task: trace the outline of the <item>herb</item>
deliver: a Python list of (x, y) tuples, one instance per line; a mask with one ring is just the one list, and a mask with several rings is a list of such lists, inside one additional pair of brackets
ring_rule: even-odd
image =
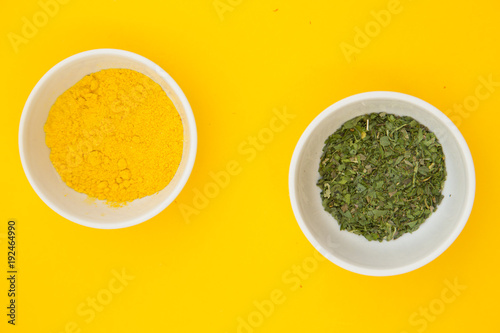
[(321, 196), (324, 208), (338, 221), (341, 230), (346, 230), (362, 236), (369, 240), (388, 240), (397, 239), (405, 233), (413, 233), (435, 211), (443, 198), (442, 191), (446, 177), (445, 158), (442, 148), (435, 135), (424, 126), (409, 116), (401, 117), (384, 113), (372, 113), (349, 120), (325, 141), (319, 167), (320, 178), (317, 184), (321, 189)]

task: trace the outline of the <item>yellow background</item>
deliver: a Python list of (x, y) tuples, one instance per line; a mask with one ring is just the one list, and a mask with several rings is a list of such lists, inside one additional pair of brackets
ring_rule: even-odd
[[(370, 11), (380, 12), (392, 2), (388, 0), (367, 0), (361, 1), (221, 0), (229, 7), (220, 17), (211, 0), (196, 1), (69, 0), (44, 22), (39, 2), (33, 1), (1, 1), (0, 28), (1, 74), (0, 255), (1, 266), (0, 301), (0, 332), (320, 332), (447, 332), (498, 331), (499, 268), (498, 177), (499, 86), (469, 112), (448, 112), (467, 140), (475, 162), (477, 181), (476, 202), (464, 232), (444, 254), (421, 269), (399, 276), (378, 278), (357, 275), (314, 257), (315, 251), (297, 226), (288, 198), (288, 167), (295, 144), (310, 121), (329, 105), (352, 94), (375, 90), (398, 91), (420, 97), (444, 111), (472, 100), (481, 77), (500, 82), (499, 2), (491, 0), (461, 1), (401, 0), (401, 9), (381, 31), (372, 30), (368, 45), (358, 43), (358, 53), (349, 62), (340, 49), (344, 42), (356, 47), (355, 28), (363, 29), (375, 20)], [(98, 48), (117, 48), (136, 52), (159, 64), (178, 82), (191, 103), (198, 126), (199, 142), (197, 158), (191, 177), (177, 200), (159, 215), (142, 224), (122, 230), (93, 230), (63, 219), (46, 206), (32, 190), (22, 170), (18, 150), (18, 127), (23, 105), (36, 82), (56, 63), (78, 52)], [(6, 236), (8, 218), (17, 219), (18, 245), (18, 313), (16, 326), (7, 325)], [(182, 216), (179, 206), (193, 206), (194, 193), (212, 181), (209, 173), (223, 170), (231, 159), (240, 162), (241, 172), (189, 221)], [(237, 147), (268, 126), (275, 109), (297, 116), (250, 160)], [(109, 296), (109, 284), (119, 285), (113, 274), (124, 271), (130, 276), (125, 285), (91, 320), (86, 303), (90, 298)], [(22, 37), (23, 17), (33, 23), (35, 15), (40, 28), (15, 48), (9, 39), (15, 34)], [(254, 300), (268, 305), (272, 292), (283, 293), (280, 303), (260, 318)], [(311, 272), (299, 278), (301, 287), (295, 289), (292, 270), (306, 262)], [(448, 284), (458, 283), (463, 289), (453, 292)], [(250, 317), (256, 327), (242, 325)], [(431, 307), (427, 317), (418, 312)]]

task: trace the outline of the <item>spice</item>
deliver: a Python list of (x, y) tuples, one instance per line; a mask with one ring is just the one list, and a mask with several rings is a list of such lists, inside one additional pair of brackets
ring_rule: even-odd
[(67, 185), (77, 191), (113, 204), (121, 204), (156, 193), (166, 187), (174, 176), (181, 160), (183, 147), (183, 128), (181, 119), (172, 102), (160, 86), (147, 76), (132, 70), (124, 69), (107, 69), (86, 76), (62, 94), (51, 108), (44, 128), (46, 135), (46, 143), (50, 150), (50, 158), (56, 170)]
[(445, 158), (441, 145), (434, 134), (411, 117), (401, 117), (384, 113), (373, 113), (354, 118), (345, 123), (325, 141), (319, 167), (320, 178), (317, 184), (321, 189), (321, 196), (324, 208), (338, 221), (341, 230), (346, 230), (362, 236), (369, 240), (388, 240), (397, 239), (405, 233), (413, 233), (435, 211), (443, 198), (442, 191), (446, 177)]

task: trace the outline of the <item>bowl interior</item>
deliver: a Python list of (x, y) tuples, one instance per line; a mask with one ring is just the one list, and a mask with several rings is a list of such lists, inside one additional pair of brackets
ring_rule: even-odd
[[(460, 141), (461, 136), (451, 121), (437, 110), (430, 112), (425, 106), (387, 97), (362, 99), (333, 105), (322, 113), (308, 128), (301, 139), (305, 139), (296, 159), (295, 169), (291, 171), (295, 187), (290, 190), (295, 192), (295, 213), (303, 231), (315, 247), (329, 259), (340, 266), (359, 273), (371, 275), (390, 275), (402, 273), (419, 267), (435, 258), (451, 244), (461, 231), (470, 211), (471, 191), (473, 196), (474, 188), (470, 188), (470, 153), (464, 152), (463, 145)], [(412, 234), (406, 234), (396, 240), (380, 242), (367, 240), (363, 237), (346, 231), (341, 231), (336, 220), (323, 209), (320, 197), (320, 189), (315, 185), (319, 178), (318, 167), (325, 140), (346, 121), (360, 115), (374, 112), (385, 112), (393, 114), (411, 116), (434, 132), (442, 145), (446, 158), (447, 178), (443, 192), (444, 198), (438, 208), (420, 228)]]
[[(20, 149), (25, 171), (32, 186), (45, 203), (61, 215), (73, 221), (84, 225), (101, 228), (116, 228), (132, 225), (143, 221), (157, 214), (171, 202), (181, 189), (190, 173), (190, 157), (196, 148), (191, 142), (196, 136), (189, 120), (190, 107), (174, 81), (158, 66), (142, 57), (124, 52), (90, 52), (73, 56), (50, 70), (39, 82), (30, 96), (23, 112), (20, 131)], [(132, 202), (123, 207), (111, 207), (101, 200), (90, 200), (85, 194), (79, 193), (68, 187), (62, 180), (49, 159), (50, 150), (45, 143), (44, 125), (51, 107), (59, 95), (76, 83), (86, 75), (108, 68), (122, 68), (134, 70), (146, 75), (160, 85), (174, 104), (181, 117), (184, 129), (184, 142), (182, 159), (176, 174), (168, 186), (158, 193)]]

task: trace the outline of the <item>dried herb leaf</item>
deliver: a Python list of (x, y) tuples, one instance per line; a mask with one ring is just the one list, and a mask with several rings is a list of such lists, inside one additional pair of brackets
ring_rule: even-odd
[(404, 117), (383, 113), (373, 113), (351, 119), (345, 123), (325, 141), (319, 168), (320, 179), (317, 184), (321, 189), (321, 196), (324, 208), (338, 221), (340, 228), (363, 236), (367, 239), (379, 241), (397, 239), (405, 233), (410, 233), (418, 229), (423, 222), (435, 211), (443, 198), (442, 191), (446, 177), (445, 157), (442, 148), (435, 135), (411, 117)]

